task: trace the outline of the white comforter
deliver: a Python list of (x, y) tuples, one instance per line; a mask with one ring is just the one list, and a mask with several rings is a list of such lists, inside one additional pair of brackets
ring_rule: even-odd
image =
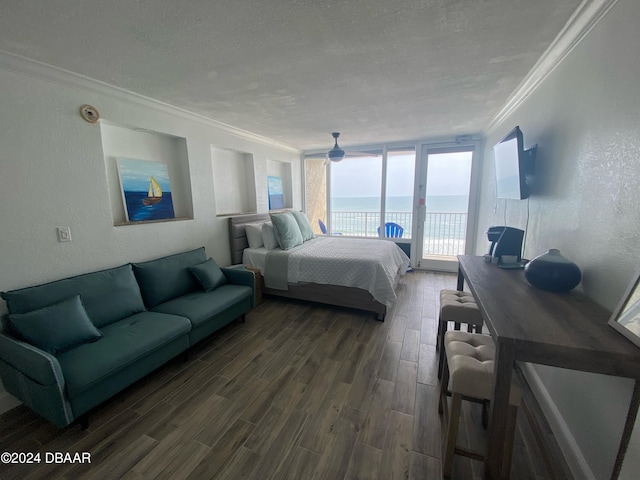
[[(367, 290), (379, 302), (390, 307), (397, 299), (395, 291), (396, 280), (399, 274), (404, 274), (409, 266), (409, 259), (394, 242), (380, 239), (368, 239), (340, 237), (318, 237), (288, 251), (286, 282), (291, 283), (307, 283), (328, 284), (361, 288)], [(265, 282), (268, 282), (270, 261), (267, 259), (265, 270)], [(272, 255), (282, 255), (281, 251), (273, 251)]]

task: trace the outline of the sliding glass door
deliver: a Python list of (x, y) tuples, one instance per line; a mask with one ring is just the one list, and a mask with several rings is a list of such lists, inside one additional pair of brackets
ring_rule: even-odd
[(424, 145), (422, 153), (419, 191), (418, 228), (420, 241), (416, 245), (418, 253), (418, 267), (427, 269), (453, 271), (457, 269), (456, 255), (467, 253), (471, 180), (474, 154), (475, 150), (474, 146), (464, 147), (434, 148)]

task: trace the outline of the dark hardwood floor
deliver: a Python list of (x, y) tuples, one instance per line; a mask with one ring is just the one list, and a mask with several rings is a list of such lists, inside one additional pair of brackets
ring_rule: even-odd
[[(36, 465), (0, 465), (0, 479), (77, 478), (114, 479), (320, 479), (441, 479), (441, 423), (437, 411), (437, 390), (435, 339), (439, 290), (455, 287), (455, 275), (415, 272), (405, 275), (398, 288), (399, 301), (383, 323), (376, 321), (372, 314), (314, 304), (269, 298), (248, 315), (244, 324), (234, 323), (190, 351), (189, 360), (174, 360), (91, 412), (89, 429), (83, 430), (76, 424), (61, 430), (21, 406), (0, 416), (0, 451), (91, 453), (91, 464), (43, 463)], [(521, 480), (547, 478), (525, 425), (520, 417), (511, 478)], [(458, 441), (480, 449), (484, 444), (480, 405), (466, 405)], [(456, 456), (454, 479), (482, 479), (482, 463)]]

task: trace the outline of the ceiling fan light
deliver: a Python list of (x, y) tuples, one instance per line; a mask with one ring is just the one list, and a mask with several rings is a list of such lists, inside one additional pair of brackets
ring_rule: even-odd
[(345, 151), (338, 147), (335, 147), (329, 151), (327, 155), (329, 159), (333, 162), (338, 162), (344, 159), (345, 155)]

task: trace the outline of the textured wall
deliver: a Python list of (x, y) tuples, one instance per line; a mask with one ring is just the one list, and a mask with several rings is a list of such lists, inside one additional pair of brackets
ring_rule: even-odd
[[(529, 209), (525, 256), (529, 258), (556, 247), (583, 269), (583, 291), (608, 309), (614, 308), (640, 263), (640, 215), (640, 96), (638, 92), (640, 36), (637, 27), (640, 16), (640, 3), (634, 0), (621, 0), (508, 119), (490, 133), (485, 149), (477, 249), (477, 253), (484, 253), (487, 245), (485, 232), (488, 226), (505, 224), (525, 229), (527, 222), (527, 201), (496, 200), (492, 146), (516, 124), (523, 129), (526, 145), (539, 144), (536, 174)], [(632, 388), (631, 381), (543, 367), (535, 367), (560, 416), (560, 426), (570, 432), (596, 479), (609, 477)], [(627, 457), (637, 457), (640, 450), (635, 444)]]
[[(293, 178), (301, 179), (300, 155), (291, 151), (273, 148), (229, 133), (183, 114), (169, 114), (166, 108), (155, 109), (121, 99), (119, 94), (88, 92), (0, 68), (0, 146), (0, 216), (3, 226), (0, 232), (0, 292), (134, 261), (140, 261), (201, 246), (222, 266), (230, 263), (227, 218), (216, 218), (211, 151), (211, 146), (253, 153), (257, 174), (261, 176), (258, 211), (267, 211), (266, 166), (268, 157), (290, 162)], [(193, 205), (193, 220), (119, 227), (114, 226), (100, 127), (84, 122), (78, 114), (79, 106), (85, 103), (95, 104), (106, 121), (186, 138)], [(56, 226), (70, 226), (73, 242), (57, 243)], [(302, 205), (299, 181), (293, 190), (293, 207), (300, 209)], [(0, 411), (5, 399), (0, 387)], [(4, 303), (0, 301), (0, 314), (7, 310)]]

